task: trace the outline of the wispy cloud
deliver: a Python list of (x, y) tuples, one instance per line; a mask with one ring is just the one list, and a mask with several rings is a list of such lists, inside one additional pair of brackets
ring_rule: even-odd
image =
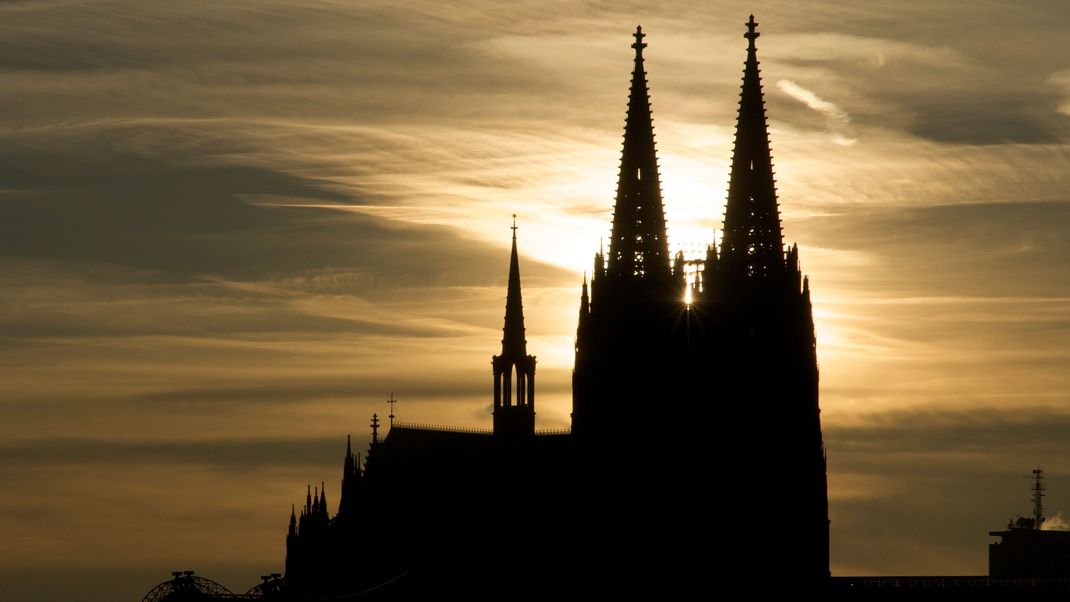
[[(112, 542), (114, 563), (138, 562), (151, 546), (162, 572), (218, 549), (268, 568), (279, 566), (286, 507), (310, 476), (299, 459), (270, 468), (268, 445), (317, 463), (327, 452), (315, 442), (360, 429), (392, 390), (411, 419), (478, 424), (487, 419), (488, 358), (499, 344), (510, 214), (518, 213), (529, 345), (540, 360), (541, 420), (566, 423), (579, 277), (609, 226), (637, 20), (650, 35), (647, 61), (672, 246), (698, 253), (722, 218), (749, 4), (602, 2), (342, 2), (104, 2), (0, 2), (0, 67), (8, 94), (0, 95), (0, 355), (0, 434), (15, 446), (24, 486), (0, 501), (17, 545), (0, 549), (2, 563), (46, 567), (80, 554), (99, 559), (98, 535), (121, 519), (111, 508), (138, 509), (135, 536)], [(1049, 426), (1015, 423), (1014, 411), (1055, 412), (1070, 388), (1067, 352), (1070, 240), (1067, 41), (1058, 9), (1042, 20), (1010, 3), (985, 7), (955, 0), (915, 6), (884, 0), (863, 5), (829, 2), (769, 5), (758, 14), (763, 75), (778, 84), (766, 93), (786, 235), (797, 241), (813, 286), (834, 496), (834, 562), (842, 571), (984, 571), (976, 536), (1017, 507), (979, 506), (955, 528), (914, 528), (918, 516), (946, 516), (924, 499), (949, 503), (960, 490), (983, 496), (994, 475), (971, 473), (950, 481), (922, 471), (927, 460), (961, 471), (972, 435), (1005, 449), (1001, 471), (1033, 466), (1032, 426), (1054, 439), (1070, 429), (1056, 412)], [(82, 462), (49, 451), (50, 441), (87, 449)], [(185, 458), (181, 497), (167, 474)], [(93, 512), (68, 507), (70, 492), (93, 501)], [(946, 426), (919, 408), (956, 413)], [(986, 427), (963, 426), (973, 413)]]
[(847, 135), (848, 127), (851, 121), (849, 114), (837, 105), (821, 98), (811, 91), (796, 84), (793, 80), (782, 79), (777, 82), (777, 87), (791, 97), (803, 103), (810, 108), (820, 113), (825, 117), (828, 130), (833, 135), (833, 139), (837, 144), (846, 145), (854, 144), (858, 140)]

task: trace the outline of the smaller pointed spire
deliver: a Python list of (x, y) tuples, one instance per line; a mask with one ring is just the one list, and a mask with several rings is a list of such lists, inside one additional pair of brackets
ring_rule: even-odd
[(347, 444), (345, 461), (339, 497), (337, 518), (351, 516), (358, 502), (358, 493), (360, 485), (361, 475), (359, 464), (359, 454), (354, 456), (351, 444), (351, 436), (347, 434)]
[(514, 213), (512, 229), (512, 243), (510, 261), (505, 319), (502, 344), (502, 357), (522, 357), (526, 355), (526, 343), (518, 256), (516, 215)]
[(493, 401), (494, 435), (499, 436), (520, 436), (534, 434), (534, 397), (535, 357), (527, 355), (518, 254), (516, 216), (513, 215), (512, 239), (508, 285), (501, 354), (492, 357), (493, 381)]
[(311, 485), (309, 484), (307, 485), (305, 513), (311, 513), (312, 505)]
[(590, 302), (588, 290), (587, 275), (584, 271), (579, 313), (576, 341), (576, 348), (578, 352), (580, 347), (587, 344), (587, 332), (589, 328), (590, 312)]
[(351, 446), (351, 437), (347, 433), (347, 442), (346, 451), (344, 459), (343, 476), (343, 483), (345, 478), (352, 474), (354, 469), (354, 458)]
[(292, 504), (291, 509), (291, 515), (289, 523), (288, 536), (292, 537), (296, 535), (296, 529), (297, 523), (295, 506), (296, 505)]

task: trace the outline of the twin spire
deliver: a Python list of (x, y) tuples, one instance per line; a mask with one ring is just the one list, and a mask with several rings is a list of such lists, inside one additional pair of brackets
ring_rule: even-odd
[(644, 64), (643, 49), (647, 46), (640, 26), (634, 35), (635, 62), (631, 85), (614, 214), (608, 262), (608, 273), (613, 279), (639, 281), (667, 281), (669, 277), (669, 258), (665, 220), (656, 152), (648, 87)]
[[(720, 260), (724, 269), (748, 278), (774, 277), (784, 271), (785, 259), (759, 65), (756, 54), (757, 24), (751, 14), (744, 37), (749, 41), (740, 98)], [(640, 26), (634, 34), (635, 66), (632, 77), (607, 269), (610, 278), (635, 281), (668, 282), (670, 271), (666, 226), (643, 53), (647, 45)]]
[(760, 35), (756, 30), (758, 24), (751, 14), (744, 37), (749, 41), (741, 90), (730, 179), (725, 214), (721, 253), (722, 269), (753, 279), (771, 278), (784, 271), (783, 238), (777, 201), (764, 101), (755, 42)]

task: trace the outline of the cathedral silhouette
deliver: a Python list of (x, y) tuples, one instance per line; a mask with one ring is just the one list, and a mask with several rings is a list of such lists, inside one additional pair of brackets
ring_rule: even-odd
[(363, 463), (347, 445), (338, 512), (331, 518), (325, 486), (308, 491), (303, 507), (291, 513), (283, 590), (293, 597), (349, 595), (359, 591), (372, 598), (451, 593), (477, 598), (572, 594), (685, 595), (712, 578), (759, 579), (772, 572), (798, 586), (821, 584), (830, 575), (826, 465), (821, 432), (814, 330), (808, 281), (800, 272), (798, 246), (784, 246), (756, 46), (757, 26), (752, 15), (745, 34), (747, 46), (722, 240), (709, 244), (704, 261), (670, 255), (644, 57), (644, 33), (635, 29), (634, 62), (609, 249), (596, 252), (590, 282), (583, 280), (576, 339), (571, 431), (543, 432), (536, 429), (536, 359), (526, 347), (517, 235), (514, 221), (501, 354), (492, 357), (493, 430), (457, 429), (394, 423), (384, 438), (373, 415), (371, 443)]
[(337, 512), (331, 517), (326, 486), (309, 487), (302, 508), (292, 508), (286, 542), (285, 574), (273, 573), (242, 596), (186, 570), (147, 593), (145, 602), (241, 599), (312, 600), (394, 600), (441, 596), (474, 599), (642, 598), (666, 599), (764, 593), (784, 597), (817, 593), (822, 600), (1065, 600), (1070, 594), (1065, 533), (1043, 530), (1041, 470), (1035, 469), (1034, 515), (991, 534), (1004, 540), (990, 545), (991, 576), (830, 576), (827, 476), (818, 397), (818, 371), (809, 284), (800, 269), (798, 247), (784, 245), (756, 47), (757, 24), (751, 15), (721, 241), (710, 243), (702, 260), (670, 255), (644, 58), (644, 33), (635, 29), (634, 62), (609, 249), (596, 252), (591, 277), (582, 280), (575, 348), (572, 425), (568, 430), (539, 431), (536, 419), (536, 361), (526, 344), (516, 223), (514, 219), (501, 353), (492, 357), (493, 429), (437, 427), (396, 422), (391, 410), (389, 431), (381, 437), (379, 416), (371, 416), (371, 443), (363, 458), (347, 443)]

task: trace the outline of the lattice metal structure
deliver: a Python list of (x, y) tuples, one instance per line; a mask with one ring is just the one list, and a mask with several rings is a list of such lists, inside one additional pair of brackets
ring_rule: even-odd
[(147, 593), (142, 602), (180, 602), (205, 600), (238, 599), (244, 598), (244, 596), (238, 596), (222, 585), (210, 579), (194, 575), (193, 571), (174, 571), (172, 579), (158, 585)]

